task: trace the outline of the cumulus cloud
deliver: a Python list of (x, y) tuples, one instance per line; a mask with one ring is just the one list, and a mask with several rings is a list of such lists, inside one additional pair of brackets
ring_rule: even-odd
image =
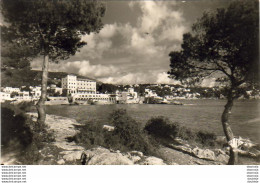
[(213, 78), (206, 78), (201, 82), (201, 86), (204, 87), (214, 87), (216, 83), (215, 80), (217, 79)]
[(105, 78), (99, 78), (99, 80), (105, 83), (122, 84), (146, 84), (151, 83), (170, 84), (178, 84), (179, 82), (172, 79), (168, 78), (168, 74), (165, 72), (156, 72), (148, 71), (150, 72), (136, 73), (128, 73), (121, 76), (113, 76)]
[[(136, 24), (130, 23), (115, 22), (104, 25), (103, 29), (97, 34), (92, 33), (81, 38), (88, 44), (81, 49), (80, 52), (67, 61), (61, 62), (59, 65), (51, 64), (51, 71), (63, 71), (75, 73), (95, 78), (107, 83), (126, 83), (130, 84), (135, 83), (173, 83), (174, 81), (169, 79), (166, 72), (169, 70), (169, 60), (168, 55), (170, 51), (179, 49), (182, 38), (182, 34), (187, 30), (182, 13), (174, 8), (176, 2), (154, 1), (133, 1), (127, 2), (133, 11), (139, 9), (140, 11), (136, 20)], [(34, 68), (41, 66), (40, 62), (34, 61), (31, 66)]]
[[(110, 74), (115, 74), (119, 72), (119, 68), (116, 67), (111, 65), (105, 66), (100, 64), (96, 65), (92, 65), (89, 61), (83, 60), (83, 61), (63, 62), (58, 63), (60, 64), (50, 63), (49, 68), (50, 71), (54, 72), (63, 71), (61, 72), (75, 73), (83, 76), (94, 77), (92, 78), (106, 77), (112, 75)], [(41, 69), (41, 61), (39, 60), (32, 62), (31, 67), (38, 70)]]

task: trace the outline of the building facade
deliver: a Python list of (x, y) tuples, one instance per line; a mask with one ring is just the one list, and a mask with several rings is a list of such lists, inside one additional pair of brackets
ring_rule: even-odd
[(62, 86), (62, 90), (63, 89), (67, 90), (68, 94), (84, 93), (89, 94), (95, 94), (96, 92), (96, 82), (88, 79), (85, 79), (77, 78), (77, 76), (73, 75), (68, 75), (64, 78), (62, 78), (62, 83), (61, 81)]

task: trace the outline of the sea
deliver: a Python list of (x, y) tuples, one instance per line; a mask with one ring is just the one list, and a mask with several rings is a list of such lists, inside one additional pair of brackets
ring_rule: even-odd
[[(147, 123), (147, 121), (153, 117), (160, 116), (167, 117), (170, 121), (179, 123), (182, 125), (193, 129), (213, 132), (217, 135), (224, 135), (221, 123), (221, 117), (226, 101), (217, 99), (200, 99), (196, 100), (180, 100), (184, 105), (151, 104), (123, 104), (101, 105), (61, 105), (47, 106), (46, 110), (47, 114), (53, 114), (76, 119), (79, 123), (100, 122), (106, 124), (110, 124), (110, 115), (114, 110), (121, 109), (126, 109), (128, 114), (143, 126)], [(230, 124), (235, 136), (240, 136), (244, 138), (248, 138), (257, 143), (260, 143), (260, 100), (236, 100), (234, 103), (230, 117)]]

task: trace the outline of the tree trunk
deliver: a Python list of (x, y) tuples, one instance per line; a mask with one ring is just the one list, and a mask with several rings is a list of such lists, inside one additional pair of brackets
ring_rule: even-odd
[[(234, 137), (233, 133), (229, 124), (229, 115), (231, 112), (231, 111), (233, 104), (233, 99), (232, 97), (228, 97), (228, 100), (225, 106), (225, 108), (222, 115), (222, 124), (225, 135), (228, 142), (235, 138)], [(237, 164), (238, 158), (238, 153), (231, 145), (230, 147), (230, 156), (228, 164), (231, 165)]]
[(48, 54), (47, 53), (44, 57), (42, 69), (42, 76), (41, 91), (41, 95), (40, 99), (37, 104), (38, 115), (38, 119), (37, 121), (42, 124), (45, 122), (46, 116), (45, 107), (45, 103), (47, 95), (47, 86), (48, 74), (49, 58)]

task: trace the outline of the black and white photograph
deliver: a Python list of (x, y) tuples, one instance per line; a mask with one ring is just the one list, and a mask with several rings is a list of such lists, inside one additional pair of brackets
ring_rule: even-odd
[(56, 168), (65, 165), (160, 165), (174, 167), (181, 165), (253, 165), (260, 166), (260, 130), (259, 13), (259, 0), (224, 0), (128, 1), (68, 0), (1, 0), (1, 7), (1, 139), (1, 165), (60, 165)]

